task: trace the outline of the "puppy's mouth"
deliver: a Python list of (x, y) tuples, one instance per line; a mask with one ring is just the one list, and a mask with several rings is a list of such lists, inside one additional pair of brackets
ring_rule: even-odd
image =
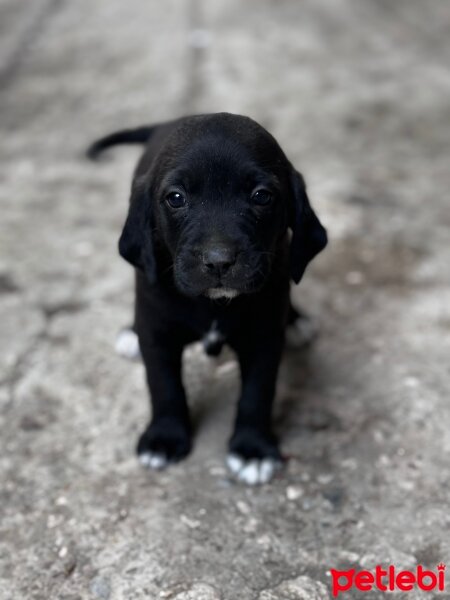
[(207, 289), (204, 293), (204, 295), (213, 300), (220, 299), (226, 299), (230, 300), (238, 296), (240, 292), (236, 289), (224, 287), (216, 287)]
[(244, 282), (231, 283), (218, 281), (219, 282), (199, 282), (194, 279), (188, 280), (179, 277), (175, 280), (178, 288), (181, 292), (190, 296), (203, 296), (213, 300), (226, 300), (230, 301), (240, 296), (258, 292), (264, 284), (265, 278), (253, 278)]

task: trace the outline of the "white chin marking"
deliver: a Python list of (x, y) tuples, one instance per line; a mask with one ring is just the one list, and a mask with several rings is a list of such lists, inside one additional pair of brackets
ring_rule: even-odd
[(211, 299), (216, 299), (225, 298), (230, 299), (234, 298), (240, 294), (237, 290), (228, 288), (209, 288), (204, 294)]
[(226, 460), (228, 468), (237, 480), (249, 485), (254, 485), (263, 484), (269, 482), (277, 471), (281, 468), (281, 463), (273, 458), (255, 459), (246, 459), (236, 454), (229, 454)]
[(150, 452), (145, 452), (140, 454), (138, 458), (141, 465), (146, 468), (156, 470), (162, 470), (167, 466), (168, 462), (166, 457), (164, 453)]
[(121, 330), (117, 336), (115, 343), (115, 349), (117, 353), (121, 356), (130, 360), (138, 360), (141, 356), (137, 334), (136, 334), (132, 329), (126, 328)]

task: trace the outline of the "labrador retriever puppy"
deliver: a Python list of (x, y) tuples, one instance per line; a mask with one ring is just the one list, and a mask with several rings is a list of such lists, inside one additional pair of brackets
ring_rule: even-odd
[(299, 283), (309, 262), (327, 245), (327, 234), (310, 205), (302, 177), (291, 164), (272, 135), (250, 118), (226, 113), (186, 117), (157, 125), (114, 133), (95, 142), (87, 152), (93, 158), (109, 146), (125, 143), (147, 144), (135, 171), (128, 214), (119, 242), (119, 253), (136, 268), (135, 329), (146, 371), (152, 406), (152, 419), (139, 439), (137, 450), (142, 464), (158, 469), (187, 456), (193, 444), (187, 400), (181, 377), (181, 360), (183, 347), (203, 337), (207, 353), (217, 354), (225, 342), (235, 351), (240, 365), (242, 384), (233, 431), (229, 442), (228, 467), (238, 479), (251, 484), (267, 482), (283, 460), (271, 425), (271, 415), (278, 370), (284, 344), (286, 324), (292, 317), (289, 295), (290, 280)]

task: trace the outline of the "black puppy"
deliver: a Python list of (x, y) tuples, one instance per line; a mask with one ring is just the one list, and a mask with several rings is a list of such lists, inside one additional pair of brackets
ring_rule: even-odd
[(140, 438), (137, 449), (141, 462), (155, 469), (186, 457), (191, 448), (191, 431), (188, 406), (181, 378), (181, 355), (186, 345), (206, 335), (206, 349), (216, 354), (224, 341), (237, 353), (242, 377), (242, 386), (233, 433), (229, 442), (228, 466), (238, 478), (249, 483), (268, 481), (282, 458), (271, 428), (271, 414), (277, 376), (290, 309), (289, 290), (291, 277), (298, 284), (308, 263), (327, 243), (326, 232), (310, 206), (302, 176), (295, 170), (275, 140), (265, 129), (249, 118), (225, 113), (189, 117), (153, 126), (115, 133), (96, 142), (88, 152), (92, 158), (109, 146), (124, 143), (146, 143), (147, 147), (135, 171), (128, 215), (119, 243), (119, 253), (136, 268), (135, 328), (147, 374), (152, 403), (152, 420)]

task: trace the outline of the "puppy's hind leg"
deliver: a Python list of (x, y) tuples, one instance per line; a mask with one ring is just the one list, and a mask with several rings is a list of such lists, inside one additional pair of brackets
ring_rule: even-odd
[(129, 326), (121, 329), (117, 335), (115, 342), (115, 350), (118, 355), (129, 360), (136, 361), (142, 359), (141, 355), (138, 337), (136, 332), (134, 326)]
[(286, 333), (286, 347), (291, 350), (300, 350), (305, 348), (311, 344), (317, 337), (319, 330), (316, 320), (311, 317), (302, 310), (296, 309), (290, 301)]
[(133, 324), (122, 328), (117, 335), (115, 343), (115, 350), (118, 355), (129, 360), (138, 361), (142, 359), (136, 323), (137, 319), (137, 299), (135, 299)]

